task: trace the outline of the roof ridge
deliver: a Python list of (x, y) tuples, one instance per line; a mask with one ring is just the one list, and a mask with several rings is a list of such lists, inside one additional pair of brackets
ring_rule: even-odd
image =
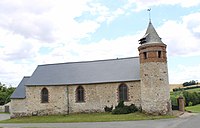
[(42, 66), (55, 65), (68, 64), (81, 63), (89, 63), (96, 62), (107, 61), (120, 60), (128, 59), (135, 58), (139, 58), (139, 56), (135, 56), (137, 57), (128, 57), (122, 58), (110, 59), (98, 60), (84, 61), (70, 62), (59, 63), (45, 64), (38, 65), (38, 66)]

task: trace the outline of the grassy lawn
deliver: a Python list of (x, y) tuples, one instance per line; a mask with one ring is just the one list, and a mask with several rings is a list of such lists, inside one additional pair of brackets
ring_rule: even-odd
[(200, 113), (200, 104), (195, 106), (186, 107), (186, 110), (189, 111), (196, 113)]
[[(4, 112), (0, 112), (0, 114), (10, 114), (5, 112)], [(0, 128), (1, 128), (1, 127), (0, 126)]]
[(142, 120), (147, 120), (162, 119), (171, 118), (175, 118), (175, 116), (158, 116), (146, 115), (142, 113), (136, 113), (117, 115), (113, 115), (109, 113), (96, 113), (94, 114), (74, 114), (63, 116), (65, 115), (49, 116), (40, 116), (27, 117), (12, 119), (1, 121), (0, 122), (1, 123), (63, 123), (80, 122), (103, 122), (120, 121), (125, 121)]
[(193, 92), (200, 92), (200, 88), (194, 88), (196, 89), (190, 89), (186, 91)]

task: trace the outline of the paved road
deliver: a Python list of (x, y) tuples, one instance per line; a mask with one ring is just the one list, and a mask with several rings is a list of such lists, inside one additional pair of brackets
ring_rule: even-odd
[(140, 121), (134, 121), (116, 122), (105, 122), (87, 123), (47, 123), (34, 123), (28, 124), (30, 123), (24, 124), (0, 124), (0, 127), (7, 128), (27, 128), (29, 127), (34, 128), (38, 127), (43, 128), (81, 128), (199, 128), (200, 124), (200, 114), (197, 115), (183, 118), (169, 119), (154, 120)]
[(3, 120), (10, 119), (10, 114), (0, 114), (0, 120)]

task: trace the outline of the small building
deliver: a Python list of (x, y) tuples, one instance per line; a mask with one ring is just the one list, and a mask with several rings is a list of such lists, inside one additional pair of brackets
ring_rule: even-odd
[(134, 104), (142, 109), (143, 112), (151, 114), (162, 115), (169, 113), (171, 110), (168, 76), (166, 49), (166, 45), (161, 40), (150, 21), (144, 37), (142, 37), (139, 41), (141, 45), (138, 47), (139, 53), (139, 57), (134, 57), (115, 59), (79, 62), (61, 63), (53, 64), (39, 65), (30, 77), (24, 77), (14, 92), (11, 96), (11, 117), (16, 117), (38, 115), (46, 115), (65, 114), (87, 112), (103, 112), (105, 106), (111, 107), (117, 105), (119, 101), (123, 100), (127, 105)]
[(2, 112), (9, 113), (10, 111), (10, 102), (6, 104), (0, 106), (0, 112)]

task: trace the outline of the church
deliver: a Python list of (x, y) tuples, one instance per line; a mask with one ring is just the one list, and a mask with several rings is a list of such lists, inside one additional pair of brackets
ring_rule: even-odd
[(82, 113), (99, 112), (104, 112), (105, 106), (111, 107), (117, 105), (119, 101), (123, 100), (126, 105), (134, 104), (142, 109), (142, 112), (150, 114), (161, 115), (167, 114), (171, 111), (170, 94), (167, 63), (166, 46), (161, 40), (150, 20), (145, 34), (139, 41), (140, 46), (138, 47), (139, 57), (120, 58), (114, 59), (89, 61), (62, 63), (39, 65), (37, 67), (31, 76), (25, 76), (21, 81), (16, 89), (11, 96), (11, 118), (26, 116), (57, 115), (56, 114)]

